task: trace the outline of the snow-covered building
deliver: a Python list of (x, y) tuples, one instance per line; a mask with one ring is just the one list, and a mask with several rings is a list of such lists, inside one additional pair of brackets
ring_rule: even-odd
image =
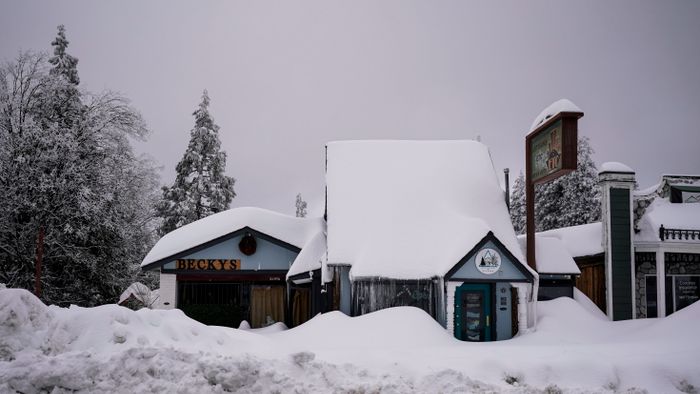
[(329, 143), (326, 148), (326, 173), (327, 193), (325, 218), (301, 219), (255, 208), (237, 208), (216, 214), (179, 228), (160, 239), (141, 264), (144, 270), (160, 269), (160, 307), (181, 309), (190, 316), (209, 324), (236, 326), (246, 319), (256, 328), (277, 321), (296, 326), (317, 313), (338, 309), (353, 317), (392, 306), (414, 306), (425, 310), (459, 339), (473, 341), (503, 340), (534, 325), (538, 274), (527, 265), (512, 226), (502, 190), (487, 147), (477, 141), (348, 141)]
[(279, 322), (295, 325), (303, 322), (326, 308), (321, 293), (321, 262), (325, 255), (325, 223), (322, 218), (296, 218), (259, 208), (243, 207), (220, 212), (182, 227), (162, 237), (142, 261), (142, 270), (160, 270), (160, 308), (180, 308), (189, 316), (209, 324), (237, 327), (244, 319), (254, 328)]
[(599, 182), (602, 188), (602, 222), (541, 232), (536, 236), (559, 239), (576, 262), (581, 272), (575, 285), (614, 320), (666, 316), (700, 299), (700, 175), (664, 175), (658, 184), (643, 190), (635, 190), (635, 172), (627, 166), (620, 163), (604, 163), (599, 170)]
[(327, 265), (336, 279), (340, 310), (350, 315), (360, 315), (388, 307), (411, 305), (425, 310), (459, 339), (477, 341), (509, 339), (518, 331), (533, 325), (533, 312), (538, 276), (526, 263), (511, 224), (504, 196), (487, 147), (477, 141), (344, 141), (327, 144)]

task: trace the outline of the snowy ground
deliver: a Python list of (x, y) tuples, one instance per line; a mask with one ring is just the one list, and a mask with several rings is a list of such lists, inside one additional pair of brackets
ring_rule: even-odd
[(699, 302), (667, 318), (610, 323), (573, 300), (564, 298), (538, 304), (539, 320), (538, 330), (508, 341), (479, 344), (463, 343), (454, 339), (425, 313), (415, 308), (395, 308), (351, 319), (337, 311), (316, 317), (301, 327), (284, 331), (278, 326), (265, 330), (249, 331), (205, 326), (184, 316), (180, 311), (142, 310), (135, 312), (112, 304), (91, 309), (47, 307), (25, 290), (0, 290), (0, 392), (47, 392), (256, 392), (425, 393), (449, 392), (576, 393), (601, 392), (697, 393), (700, 386), (700, 306)]

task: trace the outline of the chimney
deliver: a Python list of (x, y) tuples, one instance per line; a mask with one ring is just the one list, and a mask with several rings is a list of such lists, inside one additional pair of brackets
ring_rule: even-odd
[(509, 168), (504, 168), (503, 173), (504, 171), (505, 185), (505, 202), (508, 210), (510, 213), (510, 204), (509, 183)]

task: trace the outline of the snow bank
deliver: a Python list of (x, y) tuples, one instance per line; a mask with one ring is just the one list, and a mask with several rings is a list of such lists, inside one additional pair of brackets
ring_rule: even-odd
[(251, 351), (264, 352), (269, 348), (266, 339), (244, 331), (204, 325), (187, 317), (179, 310), (157, 310), (143, 309), (135, 311), (116, 305), (104, 305), (92, 308), (85, 308), (73, 306), (69, 308), (47, 307), (32, 294), (22, 289), (0, 289), (0, 346), (5, 359), (13, 359), (18, 351), (32, 350), (51, 355), (74, 351), (88, 351), (98, 353), (108, 353), (129, 348), (154, 347), (171, 347), (190, 352), (209, 351), (220, 351), (223, 346), (232, 347), (241, 352)]
[(475, 141), (345, 141), (328, 143), (327, 149), (328, 237), (328, 265), (343, 264), (352, 265), (351, 274), (354, 278), (379, 276), (401, 279), (421, 279), (444, 275), (491, 230), (494, 234), (517, 259), (524, 261), (511, 224), (501, 188), (487, 146)]
[(574, 300), (576, 301), (585, 309), (595, 317), (602, 320), (609, 320), (606, 314), (591, 300), (582, 292), (578, 288), (574, 287), (573, 292), (574, 290)]
[(532, 124), (530, 129), (530, 133), (536, 129), (542, 124), (551, 118), (562, 112), (584, 112), (568, 99), (560, 99), (549, 106), (542, 111), (535, 119)]
[(161, 238), (146, 256), (141, 264), (142, 267), (238, 230), (248, 227), (293, 245), (301, 249), (317, 234), (324, 231), (324, 223), (323, 218), (297, 218), (264, 209), (251, 207), (242, 207), (232, 209), (209, 216), (172, 231)]
[(700, 325), (700, 302), (664, 318), (611, 322), (594, 315), (574, 299), (564, 298), (538, 303), (538, 329), (507, 341), (488, 343), (469, 343), (457, 341), (422, 310), (408, 307), (391, 308), (352, 319), (338, 312), (317, 316), (305, 324), (287, 331), (274, 330), (251, 332), (221, 327), (207, 327), (189, 319), (180, 312), (143, 309), (137, 312), (113, 305), (91, 308), (67, 308), (47, 307), (25, 290), (0, 290), (0, 392), (217, 392), (293, 392), (482, 393), (505, 392), (519, 393), (662, 392), (696, 392), (700, 384), (700, 342), (696, 341)]

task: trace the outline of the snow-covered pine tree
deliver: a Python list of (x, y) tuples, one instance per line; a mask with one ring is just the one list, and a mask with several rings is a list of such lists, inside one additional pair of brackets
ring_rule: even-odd
[(78, 59), (72, 56), (65, 51), (69, 43), (65, 35), (65, 29), (64, 25), (59, 25), (57, 37), (55, 39), (51, 44), (54, 48), (54, 56), (49, 59), (48, 62), (54, 66), (49, 73), (52, 75), (61, 75), (65, 77), (67, 81), (74, 85), (78, 85), (80, 81), (77, 70)]
[(226, 162), (226, 153), (222, 151), (218, 133), (220, 128), (214, 122), (209, 112), (210, 99), (205, 89), (198, 108), (193, 114), (195, 118), (195, 125), (191, 132), (190, 140), (186, 151), (176, 168), (176, 178), (174, 184), (169, 187), (163, 187), (163, 197), (157, 207), (158, 215), (163, 219), (159, 232), (163, 235), (182, 226), (218, 212), (228, 209), (231, 201), (236, 195), (234, 191), (235, 179), (224, 174)]
[(296, 203), (295, 201), (296, 211), (296, 217), (306, 217), (307, 213), (307, 203), (302, 198), (301, 193), (298, 193), (296, 197)]
[(514, 229), (517, 234), (523, 234), (526, 230), (526, 217), (525, 194), (525, 181), (523, 172), (521, 171), (515, 180), (511, 190), (510, 203), (510, 214)]
[[(600, 220), (600, 190), (597, 184), (597, 171), (592, 157), (593, 150), (587, 137), (581, 137), (578, 141), (578, 170), (547, 183), (535, 185), (535, 225), (536, 231), (543, 231), (558, 228), (590, 223)], [(524, 233), (526, 220), (525, 205), (525, 184), (522, 174), (514, 183), (511, 196), (511, 219), (517, 233)]]

